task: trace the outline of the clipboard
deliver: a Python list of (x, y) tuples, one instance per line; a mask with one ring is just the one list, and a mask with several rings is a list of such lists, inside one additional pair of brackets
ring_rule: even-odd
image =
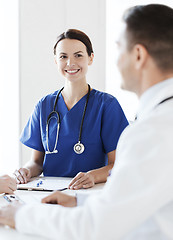
[(48, 192), (59, 191), (63, 191), (69, 189), (67, 187), (65, 188), (55, 189), (57, 190), (50, 189), (38, 188), (34, 187), (36, 188), (32, 187), (18, 187), (17, 190), (33, 191), (41, 191)]
[(60, 178), (60, 179), (53, 177), (39, 177), (41, 178), (36, 178), (30, 179), (32, 180), (25, 184), (18, 184), (17, 189), (17, 190), (34, 191), (42, 191), (46, 192), (59, 191), (63, 191), (68, 189), (68, 186), (71, 181), (71, 178)]

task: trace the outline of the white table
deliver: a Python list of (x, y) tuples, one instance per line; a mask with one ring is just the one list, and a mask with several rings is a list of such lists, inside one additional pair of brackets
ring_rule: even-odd
[[(46, 238), (34, 236), (32, 235), (26, 235), (19, 233), (15, 230), (10, 228), (9, 227), (0, 225), (0, 240), (42, 240), (46, 239)], [(31, 191), (17, 190), (14, 194), (23, 200), (27, 199), (27, 202), (39, 202), (42, 201), (40, 200), (51, 193), (49, 192), (35, 191)], [(69, 189), (62, 192), (72, 195), (75, 195), (77, 191), (78, 192), (81, 192), (89, 194), (91, 194), (95, 193), (99, 191), (103, 188), (104, 184), (96, 184), (93, 188), (87, 189), (73, 190), (69, 190)], [(0, 197), (0, 207), (4, 206), (8, 204), (10, 204), (3, 198), (3, 194), (1, 194)], [(69, 178), (53, 178), (51, 179), (64, 180), (68, 180), (66, 179), (72, 180)]]

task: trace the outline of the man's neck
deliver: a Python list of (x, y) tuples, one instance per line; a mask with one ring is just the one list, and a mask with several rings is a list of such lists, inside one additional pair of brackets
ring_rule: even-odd
[(138, 95), (139, 99), (141, 95), (146, 91), (153, 86), (170, 78), (173, 78), (173, 72), (168, 72), (170, 73), (166, 72), (165, 73), (158, 71), (154, 71), (152, 72), (144, 75), (146, 76), (141, 80), (141, 84), (138, 90), (139, 91), (135, 93)]

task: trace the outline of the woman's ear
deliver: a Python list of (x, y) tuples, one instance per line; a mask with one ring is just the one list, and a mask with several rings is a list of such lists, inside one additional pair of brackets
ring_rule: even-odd
[(134, 51), (135, 64), (135, 68), (138, 69), (139, 69), (144, 66), (148, 57), (148, 53), (146, 49), (143, 45), (139, 44), (136, 44), (134, 47), (133, 51)]
[(93, 62), (94, 57), (94, 53), (91, 53), (91, 56), (89, 56), (89, 61), (88, 65), (91, 65)]

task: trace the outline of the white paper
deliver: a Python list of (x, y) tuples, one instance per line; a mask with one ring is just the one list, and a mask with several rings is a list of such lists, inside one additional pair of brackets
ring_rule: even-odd
[(31, 181), (25, 184), (20, 184), (18, 185), (18, 189), (39, 190), (53, 190), (51, 191), (57, 190), (61, 190), (65, 188), (68, 188), (69, 183), (71, 182), (71, 178), (60, 178), (46, 177), (38, 177), (40, 178), (35, 178)]

